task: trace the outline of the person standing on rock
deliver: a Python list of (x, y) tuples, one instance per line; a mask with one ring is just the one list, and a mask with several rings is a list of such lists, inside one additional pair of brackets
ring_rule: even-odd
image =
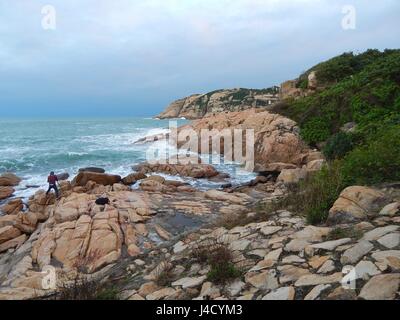
[(52, 189), (54, 189), (56, 194), (57, 199), (59, 196), (59, 192), (57, 187), (58, 179), (54, 172), (50, 172), (50, 176), (49, 174), (48, 179), (49, 186), (48, 191), (46, 193), (47, 196), (51, 190)]

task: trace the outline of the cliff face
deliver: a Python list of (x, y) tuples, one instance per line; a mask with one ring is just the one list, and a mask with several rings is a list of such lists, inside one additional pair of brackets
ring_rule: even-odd
[(230, 111), (241, 111), (253, 108), (263, 108), (265, 109), (279, 100), (279, 87), (273, 87), (271, 88), (258, 90), (256, 89), (245, 89), (241, 88), (237, 89), (219, 90), (204, 94), (197, 94), (175, 101), (168, 106), (165, 111), (155, 117), (162, 119), (184, 117), (187, 119), (197, 119), (208, 116), (221, 112)]

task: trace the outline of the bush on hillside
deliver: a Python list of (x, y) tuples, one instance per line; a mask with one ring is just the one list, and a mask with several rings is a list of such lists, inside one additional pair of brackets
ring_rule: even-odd
[(370, 185), (387, 181), (400, 181), (400, 125), (384, 128), (370, 138), (367, 144), (359, 147), (350, 153), (343, 159), (342, 170), (346, 184), (353, 184)]
[(326, 144), (323, 150), (324, 156), (329, 160), (341, 159), (349, 152), (353, 149), (354, 143), (353, 139), (353, 135), (343, 132), (339, 132), (328, 139)]
[(313, 224), (323, 223), (327, 219), (329, 211), (332, 206), (345, 186), (343, 182), (340, 163), (339, 161), (335, 161), (328, 166), (323, 167), (321, 171), (309, 176), (297, 185), (290, 188), (288, 193), (285, 197), (270, 205), (270, 208), (266, 208), (266, 210), (277, 210), (282, 209), (291, 210), (306, 217), (308, 223)]
[[(332, 135), (338, 133), (343, 125), (348, 122), (356, 122), (358, 129), (365, 137), (374, 133), (391, 119), (392, 123), (400, 118), (400, 50), (387, 50), (378, 54), (376, 50), (370, 50), (363, 54), (351, 57), (352, 63), (343, 62), (351, 56), (338, 57), (324, 63), (313, 68), (315, 70), (324, 70), (328, 74), (337, 72), (334, 84), (324, 90), (313, 95), (295, 100), (287, 101), (278, 110), (274, 110), (298, 122), (301, 129), (301, 134), (305, 141), (311, 144), (315, 144), (326, 141)], [(344, 65), (350, 65), (352, 70), (347, 77)]]

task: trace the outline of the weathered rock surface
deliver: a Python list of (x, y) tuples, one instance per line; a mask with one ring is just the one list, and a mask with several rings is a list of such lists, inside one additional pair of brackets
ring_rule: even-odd
[(376, 214), (388, 202), (385, 196), (382, 192), (366, 187), (352, 186), (345, 189), (340, 195), (329, 212), (328, 223), (334, 224), (341, 223), (357, 222), (365, 219), (369, 216)]
[(374, 248), (373, 244), (366, 240), (364, 240), (359, 242), (344, 252), (340, 260), (343, 265), (357, 263), (362, 257), (368, 253)]
[[(263, 166), (274, 163), (282, 163), (298, 165), (307, 163), (307, 155), (311, 152), (300, 139), (299, 130), (295, 122), (285, 117), (267, 112), (259, 112), (260, 110), (251, 109), (240, 112), (221, 113), (211, 117), (207, 117), (193, 122), (194, 123), (182, 127), (177, 131), (182, 132), (185, 130), (194, 130), (201, 138), (201, 130), (219, 130), (220, 134), (225, 129), (225, 133), (237, 129), (254, 129), (254, 146), (255, 164), (259, 164)], [(224, 144), (221, 139), (220, 146), (220, 152), (224, 153)], [(210, 135), (218, 142), (220, 137), (215, 133)], [(183, 143), (178, 142), (180, 147)]]
[(16, 186), (21, 182), (21, 178), (17, 177), (15, 174), (11, 173), (4, 173), (0, 175), (0, 186)]
[[(67, 181), (63, 182), (63, 196), (58, 200), (39, 191), (28, 200), (28, 211), (0, 217), (0, 299), (19, 298), (26, 299), (49, 293), (41, 289), (42, 268), (51, 264), (60, 272), (72, 275), (79, 269), (118, 285), (122, 275), (127, 276), (129, 283), (124, 283), (121, 298), (134, 300), (189, 299), (287, 300), (298, 299), (395, 299), (399, 288), (400, 256), (399, 234), (400, 220), (396, 215), (377, 215), (385, 206), (374, 208), (374, 215), (369, 216), (369, 222), (362, 222), (354, 226), (355, 232), (346, 232), (346, 238), (329, 240), (339, 227), (311, 226), (306, 224), (305, 218), (284, 210), (269, 212), (263, 218), (259, 211), (254, 217), (256, 222), (240, 223), (252, 216), (248, 214), (255, 201), (252, 195), (235, 191), (227, 192), (216, 190), (187, 192), (177, 189), (186, 186), (176, 181), (169, 181), (160, 176), (152, 176), (140, 181), (145, 186), (161, 186), (162, 190), (143, 191), (142, 186), (136, 191), (120, 183), (104, 187), (91, 181), (83, 187), (73, 188)], [(225, 284), (211, 283), (209, 276), (211, 271), (210, 258), (201, 257), (221, 246), (230, 252), (218, 255), (221, 263), (238, 269), (237, 275)], [(240, 222), (228, 229), (224, 227), (211, 225), (201, 228), (201, 224), (221, 215), (229, 216), (232, 212)], [(348, 290), (342, 285), (344, 267), (355, 272), (357, 286), (356, 290)], [(97, 206), (95, 201), (100, 196), (109, 198), (110, 204)], [(173, 225), (183, 223), (193, 225), (188, 229)], [(268, 190), (263, 197), (270, 195)]]
[(98, 173), (87, 171), (82, 171), (73, 179), (72, 184), (72, 185), (76, 186), (80, 186), (84, 187), (90, 181), (95, 182), (96, 184), (105, 185), (103, 186), (111, 185), (115, 185), (113, 184), (118, 183), (121, 181), (121, 177), (118, 175), (111, 175), (102, 173)]
[(394, 299), (399, 288), (400, 282), (400, 273), (390, 274), (378, 275), (374, 276), (362, 289), (359, 296), (360, 298), (368, 300), (379, 300)]
[(13, 194), (15, 190), (11, 187), (0, 187), (0, 200), (2, 200), (8, 198)]
[(4, 205), (0, 207), (0, 212), (2, 212), (5, 214), (10, 215), (14, 215), (21, 211), (23, 208), (23, 204), (22, 200), (17, 198), (18, 199), (13, 199), (9, 201)]
[(0, 228), (0, 244), (1, 244), (8, 241), (13, 239), (21, 235), (21, 231), (16, 228), (12, 226), (7, 226)]
[(132, 168), (142, 174), (155, 173), (164, 173), (172, 175), (178, 175), (186, 177), (199, 178), (211, 178), (216, 176), (220, 173), (211, 165), (207, 164), (160, 164), (158, 163), (154, 164), (146, 163), (137, 165)]
[(294, 169), (283, 169), (277, 179), (277, 180), (286, 184), (293, 184), (297, 183), (301, 180), (305, 179), (307, 175), (307, 170), (302, 168), (298, 168)]
[(147, 177), (144, 173), (140, 173), (134, 173), (130, 174), (122, 179), (122, 182), (126, 185), (132, 185), (136, 183), (137, 181), (142, 180), (147, 178)]
[(187, 119), (196, 119), (222, 112), (231, 111), (239, 111), (257, 107), (266, 107), (278, 101), (278, 88), (277, 87), (261, 90), (237, 88), (239, 89), (231, 89), (219, 90), (205, 94), (196, 94), (173, 102), (167, 107), (165, 111), (155, 117), (162, 119), (169, 118), (178, 118), (183, 117)]

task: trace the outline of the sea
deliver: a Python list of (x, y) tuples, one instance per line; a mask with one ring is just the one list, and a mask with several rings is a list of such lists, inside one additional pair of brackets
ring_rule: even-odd
[[(27, 199), (39, 189), (46, 189), (48, 172), (53, 171), (57, 174), (68, 173), (71, 180), (77, 173), (79, 168), (90, 167), (97, 167), (104, 168), (107, 173), (125, 176), (133, 172), (132, 166), (145, 161), (150, 148), (163, 150), (167, 149), (170, 154), (174, 153), (173, 146), (166, 146), (165, 141), (159, 141), (143, 144), (134, 143), (143, 137), (169, 132), (169, 120), (160, 120), (149, 118), (137, 118), (67, 119), (0, 119), (0, 174), (6, 172), (12, 172), (23, 179), (19, 186), (15, 187), (16, 191), (13, 196)], [(215, 165), (219, 171), (227, 173), (231, 176), (229, 183), (236, 185), (249, 181), (254, 178), (254, 174), (250, 173), (242, 168), (239, 164), (231, 163), (224, 164), (223, 162)], [(168, 178), (187, 182), (200, 189), (217, 188), (217, 183), (201, 180), (163, 175)], [(177, 124), (182, 125), (189, 122), (183, 119), (177, 119)]]

